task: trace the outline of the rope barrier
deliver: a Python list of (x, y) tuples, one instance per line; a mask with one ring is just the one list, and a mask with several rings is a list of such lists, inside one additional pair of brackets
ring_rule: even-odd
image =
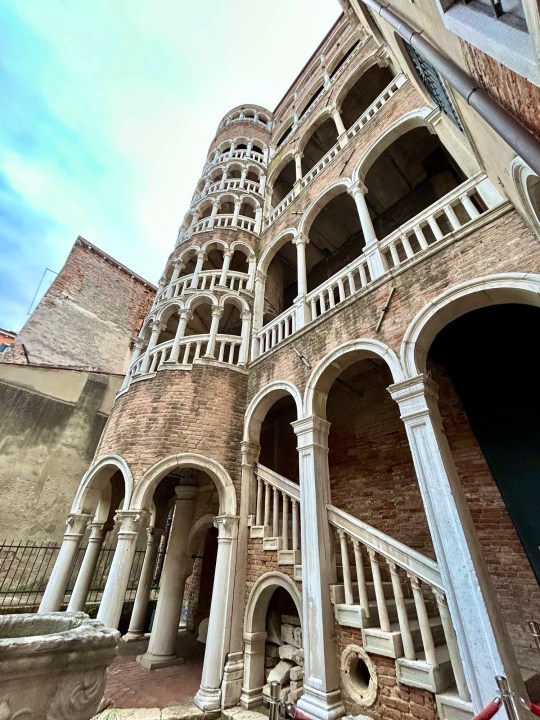
[(498, 697), (497, 697), (492, 701), (482, 710), (478, 714), (474, 716), (473, 720), (491, 720), (498, 711), (502, 704), (502, 700)]

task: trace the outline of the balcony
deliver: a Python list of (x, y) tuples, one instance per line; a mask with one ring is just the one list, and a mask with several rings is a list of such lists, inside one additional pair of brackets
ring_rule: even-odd
[(222, 274), (222, 269), (215, 270), (206, 270), (199, 272), (197, 276), (193, 273), (181, 277), (165, 288), (156, 296), (154, 307), (161, 303), (175, 299), (180, 299), (190, 292), (201, 291), (212, 291), (216, 289), (223, 291), (225, 288), (231, 292), (250, 292), (250, 276), (246, 273), (236, 271), (228, 270), (225, 279), (225, 284), (221, 287), (220, 282)]
[[(478, 174), (464, 182), (381, 240), (376, 243), (381, 254), (386, 274), (395, 271), (405, 264), (420, 260), (425, 252), (443, 241), (476, 229), (480, 221), (487, 220), (505, 202), (485, 175)], [(332, 310), (337, 306), (370, 286), (375, 278), (371, 277), (366, 256), (362, 253), (359, 257), (307, 294), (306, 300), (309, 324)], [(296, 307), (292, 306), (274, 318), (257, 332), (258, 346), (258, 356), (268, 352), (301, 328), (296, 319)]]

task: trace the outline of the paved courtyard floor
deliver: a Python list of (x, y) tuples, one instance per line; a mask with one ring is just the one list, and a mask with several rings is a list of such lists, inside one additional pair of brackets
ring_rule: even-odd
[(118, 655), (113, 662), (109, 670), (105, 697), (112, 702), (114, 708), (163, 708), (191, 702), (199, 687), (204, 657), (205, 645), (196, 641), (195, 635), (185, 630), (180, 630), (178, 636), (178, 652), (185, 659), (184, 663), (150, 671), (143, 668), (136, 662), (136, 656), (144, 653), (148, 644), (148, 638), (130, 643), (120, 642)]

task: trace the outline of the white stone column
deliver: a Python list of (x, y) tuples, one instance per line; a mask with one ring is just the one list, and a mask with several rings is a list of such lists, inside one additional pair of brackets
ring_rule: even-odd
[(251, 322), (251, 314), (248, 310), (244, 310), (241, 314), (242, 325), (241, 328), (241, 343), (238, 362), (239, 365), (246, 365), (248, 357)]
[(148, 527), (146, 531), (148, 536), (144, 560), (140, 576), (128, 630), (122, 639), (126, 642), (137, 640), (144, 637), (144, 629), (152, 582), (155, 570), (155, 565), (160, 543), (164, 530), (160, 528)]
[[(216, 215), (217, 215), (219, 210), (219, 206), (218, 202), (214, 201), (212, 205), (212, 210), (210, 215), (209, 224), (209, 229), (214, 227), (215, 219)], [(224, 172), (223, 179), (223, 185), (225, 181), (224, 179), (225, 177), (225, 173)]]
[(254, 466), (260, 452), (260, 446), (244, 440), (241, 444), (241, 478), (240, 511), (236, 557), (236, 569), (234, 575), (234, 595), (232, 605), (230, 642), (223, 676), (221, 706), (225, 708), (237, 705), (241, 696), (244, 677), (244, 648), (243, 644), (245, 589), (247, 561), (247, 553), (249, 533), (249, 518), (255, 505)]
[(340, 109), (336, 107), (331, 110), (332, 117), (335, 123), (338, 135), (338, 139), (347, 132), (346, 128), (341, 117)]
[(255, 277), (257, 262), (256, 258), (254, 255), (248, 258), (248, 281), (246, 287), (246, 291), (251, 291), (254, 289), (255, 281)]
[(159, 281), (158, 287), (156, 293), (152, 306), (152, 309), (154, 309), (158, 303), (160, 299), (160, 296), (162, 292), (166, 286), (166, 280), (164, 276), (162, 276)]
[(120, 620), (127, 586), (136, 549), (138, 534), (141, 522), (147, 511), (142, 510), (124, 510), (116, 512), (115, 521), (120, 523), (116, 548), (101, 602), (97, 617), (106, 627), (117, 628)]
[(174, 291), (174, 284), (179, 277), (180, 273), (184, 266), (182, 262), (176, 260), (173, 264), (173, 270), (167, 291), (167, 298), (169, 299), (173, 297)]
[(310, 309), (306, 301), (307, 289), (306, 246), (309, 242), (309, 238), (304, 233), (298, 233), (292, 241), (296, 247), (297, 255), (297, 286), (298, 294), (294, 301), (296, 318), (296, 328), (297, 330), (305, 326), (311, 320)]
[(92, 515), (85, 514), (69, 513), (67, 521), (67, 528), (64, 535), (62, 544), (52, 572), (38, 610), (39, 613), (59, 612), (73, 567), (76, 560), (78, 551), (87, 526), (92, 519)]
[(378, 241), (369, 212), (365, 197), (368, 189), (358, 181), (348, 189), (348, 193), (353, 197), (356, 205), (365, 242), (365, 246), (363, 252), (366, 258), (371, 278), (374, 279), (383, 275), (386, 271), (385, 263), (378, 245)]
[(239, 517), (226, 515), (215, 517), (215, 524), (218, 529), (218, 545), (206, 647), (200, 687), (194, 699), (195, 704), (202, 710), (217, 710), (221, 704), (221, 684), (223, 676), (225, 659), (229, 649), (235, 572)]
[(219, 321), (223, 313), (224, 308), (215, 304), (212, 308), (212, 318), (209, 333), (209, 338), (206, 351), (203, 357), (214, 358), (215, 348), (219, 325)]
[[(388, 387), (391, 397), (398, 403), (410, 446), (416, 473), (456, 635), (465, 675), (472, 698), (474, 713), (483, 708), (498, 694), (495, 676), (501, 675), (507, 678), (511, 688), (517, 695), (524, 696), (525, 690), (504, 621), (501, 617), (495, 594), (443, 426), (437, 403), (438, 399), (436, 385), (427, 376), (422, 375)], [(503, 707), (498, 714), (506, 718)]]
[(223, 256), (223, 262), (221, 275), (219, 281), (219, 286), (226, 286), (227, 282), (227, 277), (233, 252), (231, 249), (225, 249)]
[(135, 342), (133, 351), (131, 359), (124, 379), (121, 388), (122, 391), (127, 387), (131, 379), (132, 375), (132, 369), (136, 362), (140, 357), (142, 353), (144, 345), (144, 340), (142, 337), (138, 337)]
[(261, 233), (262, 217), (263, 210), (260, 206), (256, 208), (255, 213), (255, 221), (254, 232), (257, 234)]
[(160, 589), (148, 648), (145, 654), (136, 659), (145, 668), (150, 670), (184, 661), (177, 655), (177, 641), (186, 579), (192, 570), (193, 560), (187, 556), (188, 549), (189, 531), (192, 523), (193, 509), (198, 490), (198, 486), (179, 486), (175, 488), (176, 495), (175, 508), (160, 585)]
[(87, 547), (70, 599), (67, 609), (68, 612), (83, 611), (86, 603), (88, 594), (93, 576), (98, 562), (100, 553), (106, 533), (103, 523), (92, 522), (89, 526), (90, 530)]
[(197, 209), (193, 214), (189, 229), (188, 228), (187, 238), (191, 238), (194, 232), (194, 227), (195, 225), (198, 221), (200, 217), (200, 213)]
[(171, 354), (168, 361), (172, 363), (177, 363), (179, 358), (180, 346), (181, 340), (184, 338), (187, 325), (192, 315), (190, 311), (184, 309), (179, 311), (179, 320), (172, 349), (171, 350)]
[(266, 175), (263, 173), (261, 173), (259, 181), (259, 194), (264, 197), (265, 190), (266, 186)]
[(201, 251), (197, 253), (197, 260), (190, 285), (190, 288), (195, 289), (197, 288), (198, 281), (199, 275), (202, 269), (206, 256), (204, 252)]
[(302, 153), (297, 151), (294, 155), (295, 167), (296, 178), (296, 182), (299, 182), (302, 178), (302, 167), (301, 163), (302, 157)]
[(239, 199), (235, 201), (234, 206), (234, 210), (232, 220), (232, 226), (235, 227), (237, 226), (239, 214), (240, 213), (241, 203)]
[(141, 366), (141, 373), (147, 373), (149, 369), (151, 358), (151, 352), (155, 347), (157, 343), (159, 336), (161, 332), (165, 326), (159, 321), (154, 321), (152, 324), (152, 330), (149, 342), (147, 347), (145, 353), (144, 359)]
[(246, 167), (242, 168), (239, 186), (243, 189), (245, 188), (245, 182), (248, 170), (248, 169), (249, 168)]
[(225, 186), (225, 184), (227, 177), (227, 168), (225, 168), (222, 173), (222, 175), (220, 179), (219, 190), (223, 190)]
[(260, 354), (259, 341), (256, 333), (261, 329), (263, 321), (264, 305), (264, 297), (266, 276), (267, 275), (260, 270), (256, 270), (255, 274), (254, 291), (254, 305), (252, 325), (252, 334), (251, 359), (254, 360)]
[(300, 466), (302, 568), (304, 666), (305, 670), (304, 694), (298, 701), (299, 709), (321, 720), (335, 720), (344, 714), (339, 687), (339, 678), (334, 637), (334, 621), (330, 595), (330, 584), (335, 582), (335, 567), (332, 537), (327, 515), (327, 504), (331, 503), (328, 458), (328, 436), (330, 424), (316, 415), (291, 423), (297, 436)]

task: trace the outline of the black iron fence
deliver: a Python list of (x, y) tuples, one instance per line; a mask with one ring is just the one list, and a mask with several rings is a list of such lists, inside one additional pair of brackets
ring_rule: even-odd
[[(41, 544), (29, 542), (5, 542), (0, 542), (0, 608), (32, 608), (39, 605), (51, 574), (61, 546), (53, 542)], [(88, 594), (87, 603), (95, 603), (100, 601), (109, 573), (115, 550), (115, 545), (104, 545), (101, 550)], [(145, 549), (137, 549), (131, 569), (125, 597), (125, 602), (134, 600), (144, 558)], [(78, 551), (63, 602), (67, 604), (77, 578), (87, 546), (81, 546)]]

